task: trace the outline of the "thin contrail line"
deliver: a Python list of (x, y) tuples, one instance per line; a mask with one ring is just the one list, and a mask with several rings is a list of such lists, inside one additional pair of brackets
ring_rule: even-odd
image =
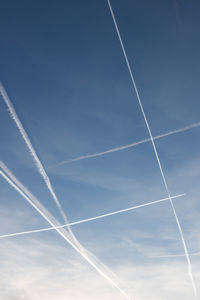
[(191, 262), (186, 244), (181, 226), (170, 194), (169, 190), (163, 170), (157, 150), (148, 121), (145, 113), (136, 84), (128, 58), (123, 42), (121, 36), (115, 16), (111, 5), (110, 0), (107, 0), (109, 8), (114, 24), (119, 40), (123, 53), (128, 69), (130, 76), (137, 98), (145, 123), (150, 137), (155, 154), (160, 171), (166, 191), (169, 198), (169, 199), (173, 212), (177, 225), (180, 235), (184, 250), (186, 258), (188, 265), (188, 274), (191, 280), (192, 285), (195, 297), (197, 297), (197, 292), (194, 280), (193, 278)]
[[(104, 151), (91, 154), (85, 155), (80, 156), (73, 159), (66, 160), (62, 161), (61, 162), (49, 167), (49, 169), (58, 167), (62, 165), (74, 162), (86, 159), (93, 158), (115, 152), (127, 149), (144, 143), (151, 142), (151, 138), (147, 138), (142, 140), (125, 145), (109, 149)], [(191, 129), (194, 128), (200, 127), (200, 122), (196, 122), (198, 123), (193, 123), (187, 126), (171, 131), (169, 131), (163, 134), (159, 135), (153, 137), (154, 140), (162, 138), (168, 136), (178, 133), (180, 133)]]
[(29, 151), (33, 158), (37, 168), (42, 177), (54, 200), (64, 220), (67, 222), (67, 220), (64, 212), (59, 201), (56, 196), (52, 186), (49, 178), (35, 150), (32, 145), (30, 140), (18, 116), (12, 103), (1, 82), (0, 83), (0, 93), (2, 97), (2, 98), (7, 106), (11, 116), (15, 123), (23, 139), (29, 150)]
[[(69, 222), (65, 213), (55, 193), (49, 178), (42, 163), (41, 162), (23, 126), (8, 95), (3, 86), (1, 82), (0, 83), (0, 93), (2, 97), (3, 100), (7, 106), (11, 116), (13, 119), (23, 139), (29, 150), (29, 151), (33, 158), (37, 168), (45, 183), (52, 196), (57, 207), (65, 223), (69, 223)], [(77, 239), (76, 238), (71, 229), (68, 225), (68, 230), (72, 238), (77, 246), (84, 251), (84, 249)]]
[[(71, 225), (70, 226), (79, 224), (103, 218), (117, 214), (141, 208), (147, 206), (155, 204), (169, 200), (169, 198), (164, 198), (162, 199), (146, 203), (140, 205), (134, 206), (109, 213), (101, 215), (94, 217), (89, 218), (77, 221), (71, 223), (58, 226), (55, 227), (57, 228), (63, 228), (67, 226), (67, 225)], [(56, 229), (53, 227), (50, 227), (41, 229), (26, 231), (14, 233), (2, 235), (1, 234), (0, 239), (3, 238), (11, 237), (16, 236), (28, 234), (42, 232), (53, 230)], [(178, 198), (184, 196), (185, 196), (185, 194), (181, 194), (172, 197), (174, 200), (174, 198)]]
[[(6, 104), (11, 115), (11, 116), (16, 124), (18, 129), (28, 148), (36, 164), (36, 166), (43, 179), (53, 198), (66, 224), (69, 224), (69, 222), (54, 191), (49, 178), (40, 160), (37, 155), (35, 150), (32, 145), (30, 140), (20, 120), (19, 119), (10, 99), (9, 98), (3, 86), (0, 81), (0, 93), (3, 99)], [(111, 274), (112, 273), (102, 262), (86, 249), (82, 246), (73, 233), (71, 229), (70, 225), (67, 225), (68, 232), (71, 238), (84, 257), (87, 257), (89, 262), (90, 260), (95, 266), (95, 264), (102, 267), (107, 272), (108, 270)]]
[[(29, 191), (29, 194), (34, 197), (29, 198), (26, 194), (16, 185), (6, 174), (3, 170), (0, 170), (0, 174), (7, 182), (9, 184), (39, 213), (66, 241), (91, 265), (96, 269), (96, 271), (116, 288), (122, 295), (128, 299), (132, 299), (126, 294), (126, 292), (121, 289), (114, 281), (97, 266), (96, 265), (84, 252), (80, 250), (80, 249), (77, 245), (72, 242), (68, 236), (69, 233), (65, 231), (63, 233), (62, 230), (64, 228), (57, 228), (57, 221), (43, 206)], [(21, 186), (23, 186), (22, 184), (21, 182)]]
[[(6, 166), (1, 160), (0, 162), (0, 167), (21, 190), (37, 205), (37, 207), (41, 208), (42, 211), (45, 212), (46, 216), (50, 218), (51, 219), (53, 218), (54, 223), (57, 227), (60, 226), (60, 225), (56, 219), (45, 209), (39, 201), (14, 175)], [(118, 280), (119, 282), (119, 278), (104, 264), (94, 255), (89, 251), (82, 246), (71, 234), (71, 232), (66, 232), (65, 228), (63, 228), (65, 234), (70, 235), (70, 237), (82, 253), (99, 268), (104, 271), (105, 274), (109, 274), (113, 277), (113, 281)], [(69, 228), (68, 222), (65, 227)]]

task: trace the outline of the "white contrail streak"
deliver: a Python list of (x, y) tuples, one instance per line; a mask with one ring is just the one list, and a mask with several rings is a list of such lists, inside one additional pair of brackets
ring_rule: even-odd
[[(59, 210), (59, 211), (63, 218), (64, 222), (68, 224), (69, 223), (66, 215), (55, 193), (49, 178), (35, 150), (32, 145), (30, 140), (16, 112), (12, 103), (1, 82), (0, 83), (0, 93), (2, 97), (3, 100), (7, 106), (11, 116), (13, 119), (23, 139), (29, 150), (29, 151), (33, 158), (37, 168), (52, 196)], [(71, 226), (68, 226), (68, 230), (72, 238), (77, 246), (83, 251), (87, 250), (82, 247), (82, 246), (76, 238), (73, 233), (70, 227)]]
[[(89, 218), (77, 221), (67, 224), (61, 225), (56, 227), (57, 229), (65, 227), (68, 225), (70, 225), (70, 226), (79, 224), (103, 218), (117, 214), (123, 213), (129, 211), (141, 208), (147, 206), (155, 204), (169, 200), (169, 198), (164, 198), (162, 199), (146, 203), (140, 205), (134, 206), (109, 213), (101, 215), (94, 217)], [(35, 230), (26, 231), (8, 234), (2, 235), (1, 234), (0, 239), (3, 238), (11, 237), (16, 236), (28, 234), (42, 232), (53, 230), (56, 229), (53, 227), (50, 227), (46, 228)], [(181, 194), (172, 197), (174, 200), (174, 198), (178, 198), (184, 196), (185, 196), (185, 194)]]
[[(127, 149), (147, 142), (151, 142), (151, 138), (147, 138), (142, 140), (125, 145), (109, 149), (105, 151), (95, 153), (91, 154), (85, 155), (80, 156), (73, 159), (67, 160), (65, 160), (55, 165), (49, 167), (49, 168), (53, 168), (66, 164), (82, 160), (86, 159), (93, 158), (115, 152)], [(198, 123), (193, 123), (189, 125), (182, 128), (177, 129), (172, 131), (167, 132), (163, 134), (159, 135), (153, 137), (154, 140), (158, 139), (171, 135), (178, 133), (180, 133), (191, 129), (194, 128), (200, 127), (200, 122), (196, 122)]]
[(191, 262), (186, 244), (181, 226), (170, 194), (169, 190), (163, 170), (156, 147), (148, 121), (144, 110), (138, 90), (136, 84), (130, 64), (128, 58), (123, 42), (121, 36), (115, 16), (111, 5), (110, 0), (107, 0), (109, 8), (114, 24), (119, 40), (122, 50), (128, 69), (132, 84), (134, 88), (140, 108), (147, 128), (152, 144), (155, 154), (160, 171), (166, 191), (169, 198), (169, 199), (173, 212), (177, 225), (179, 231), (185, 254), (186, 259), (188, 264), (188, 274), (190, 278), (192, 285), (195, 297), (197, 297), (197, 291), (195, 283), (193, 278)]
[[(37, 199), (37, 198), (30, 193), (26, 187), (24, 191), (28, 191), (31, 196), (31, 198), (14, 182), (5, 174), (3, 170), (4, 169), (0, 170), (0, 174), (7, 182), (9, 184), (40, 214), (53, 228), (55, 230), (85, 259), (89, 264), (93, 266), (96, 271), (116, 288), (122, 295), (128, 299), (131, 299), (115, 282), (96, 265), (88, 256), (85, 252), (81, 251), (79, 247), (71, 240), (68, 232), (66, 232), (64, 228), (56, 228), (61, 225), (57, 222), (57, 221), (43, 206)], [(22, 183), (20, 183), (20, 186), (23, 187)], [(11, 178), (15, 178), (14, 174)]]
[(2, 97), (2, 98), (7, 106), (11, 116), (20, 132), (22, 137), (24, 140), (33, 158), (37, 168), (42, 177), (46, 184), (46, 185), (50, 192), (64, 220), (67, 222), (67, 219), (58, 199), (57, 198), (54, 191), (49, 178), (40, 160), (37, 155), (35, 150), (32, 145), (30, 140), (21, 122), (18, 117), (13, 105), (6, 92), (1, 82), (0, 83), (0, 93)]
[[(2, 97), (2, 98), (6, 104), (10, 113), (20, 132), (22, 137), (24, 140), (36, 164), (36, 166), (43, 179), (53, 198), (66, 224), (69, 224), (69, 222), (54, 191), (49, 178), (31, 143), (31, 142), (21, 122), (18, 117), (14, 108), (3, 86), (0, 81), (0, 93)], [(91, 261), (94, 266), (94, 262), (102, 267), (107, 271), (111, 272), (108, 268), (91, 253), (81, 245), (74, 235), (70, 227), (70, 225), (67, 225), (68, 233), (69, 231), (70, 236), (75, 244), (82, 254), (83, 256), (88, 258), (88, 261)]]

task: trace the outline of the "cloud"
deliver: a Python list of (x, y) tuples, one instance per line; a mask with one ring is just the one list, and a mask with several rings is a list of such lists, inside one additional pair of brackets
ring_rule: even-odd
[[(2, 258), (0, 280), (3, 287), (0, 291), (0, 297), (5, 300), (17, 300), (21, 299), (36, 300), (42, 300), (46, 299), (51, 300), (57, 299), (62, 300), (68, 299), (73, 300), (94, 300), (106, 299), (111, 300), (120, 300), (124, 298), (120, 295), (106, 283), (72, 251), (59, 244), (55, 243), (50, 239), (43, 241), (40, 239), (25, 238), (20, 240), (15, 240), (6, 241), (0, 248), (0, 254)], [(115, 266), (115, 270), (124, 280), (129, 288), (129, 292), (133, 299), (148, 300), (165, 300), (169, 299), (176, 300), (180, 299), (185, 300), (192, 299), (192, 291), (186, 275), (186, 266), (184, 258), (180, 260), (151, 260), (142, 264), (134, 264), (134, 256), (132, 260), (126, 263), (120, 263)], [(195, 274), (195, 280), (200, 276), (199, 269)], [(196, 261), (196, 267), (200, 266), (199, 261)]]
[[(67, 299), (74, 300), (98, 300), (102, 299), (115, 300), (120, 300), (124, 298), (106, 282), (72, 249), (65, 246), (63, 241), (57, 237), (55, 233), (41, 233), (33, 236), (20, 237), (7, 239), (0, 246), (1, 267), (0, 278), (1, 285), (0, 294), (0, 298), (6, 300), (19, 300), (23, 299), (34, 300), (55, 300), (53, 299), (63, 300)], [(185, 300), (192, 299), (192, 290), (187, 275), (187, 266), (184, 257), (162, 258), (150, 257), (150, 255), (157, 254), (172, 254), (172, 248), (169, 241), (174, 243), (173, 249), (179, 252), (181, 247), (177, 247), (176, 235), (173, 230), (163, 235), (162, 226), (154, 235), (152, 231), (146, 231), (142, 228), (139, 230), (128, 229), (124, 238), (120, 232), (110, 232), (105, 236), (103, 245), (101, 238), (89, 240), (84, 238), (85, 241), (94, 252), (99, 251), (100, 256), (104, 261), (108, 250), (114, 259), (109, 261), (109, 265), (113, 270), (122, 280), (123, 285), (129, 293), (132, 299), (148, 300)], [(197, 283), (200, 276), (200, 261), (198, 256), (191, 259), (194, 264), (194, 277)], [(27, 217), (31, 218), (32, 216), (28, 210), (27, 215), (21, 216), (21, 223), (26, 222)], [(19, 220), (14, 215), (9, 221), (17, 225)], [(129, 257), (118, 255), (126, 252), (128, 248)], [(95, 225), (90, 229), (95, 231)], [(194, 238), (198, 239), (199, 233), (198, 234)], [(164, 238), (165, 244), (161, 243)]]

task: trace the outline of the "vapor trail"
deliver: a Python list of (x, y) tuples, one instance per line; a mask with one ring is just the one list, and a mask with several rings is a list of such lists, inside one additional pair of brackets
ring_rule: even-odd
[(131, 80), (133, 87), (135, 91), (138, 102), (149, 134), (152, 144), (153, 148), (156, 158), (160, 171), (163, 181), (172, 209), (177, 225), (184, 250), (186, 259), (188, 264), (188, 274), (190, 278), (192, 285), (195, 297), (197, 297), (197, 291), (195, 283), (193, 278), (191, 262), (186, 244), (181, 226), (174, 206), (169, 190), (163, 170), (157, 150), (148, 121), (145, 113), (137, 87), (129, 61), (123, 42), (121, 36), (115, 16), (111, 5), (110, 0), (107, 0), (109, 8), (113, 21), (118, 37), (121, 47), (126, 63)]
[[(62, 216), (65, 223), (69, 223), (66, 215), (55, 193), (49, 178), (35, 150), (32, 145), (30, 140), (18, 116), (11, 101), (8, 96), (1, 82), (0, 83), (0, 93), (2, 97), (2, 98), (7, 106), (11, 116), (13, 119), (24, 141), (28, 148), (30, 153), (32, 156), (34, 161), (37, 168), (52, 196), (58, 208), (60, 213)], [(72, 238), (77, 246), (84, 251), (86, 251), (85, 250), (76, 238), (71, 230), (70, 226), (68, 225), (68, 230)]]
[[(151, 138), (147, 138), (142, 140), (125, 145), (109, 149), (105, 151), (91, 154), (85, 155), (80, 156), (73, 159), (67, 160), (65, 160), (53, 166), (52, 166), (48, 168), (53, 168), (66, 164), (82, 160), (90, 158), (92, 158), (105, 155), (111, 153), (127, 149), (147, 142), (151, 142)], [(154, 140), (158, 139), (171, 135), (189, 130), (193, 128), (196, 128), (200, 126), (200, 122), (196, 122), (198, 123), (193, 123), (187, 126), (159, 135), (153, 137)]]
[[(147, 206), (155, 204), (169, 200), (169, 198), (164, 198), (162, 199), (146, 203), (140, 205), (134, 206), (124, 209), (101, 215), (94, 217), (89, 218), (77, 221), (67, 224), (61, 225), (56, 227), (57, 229), (66, 227), (68, 225), (73, 226), (71, 225), (75, 225), (87, 222), (110, 216), (133, 210)], [(16, 236), (28, 234), (41, 232), (53, 230), (56, 228), (54, 227), (49, 227), (47, 228), (40, 229), (34, 230), (26, 231), (14, 233), (2, 235), (1, 234), (0, 239), (3, 238)], [(171, 197), (174, 198), (172, 199), (180, 197), (185, 196), (185, 194), (182, 194)]]
[[(112, 280), (114, 279), (111, 278), (98, 267), (88, 256), (85, 252), (81, 251), (79, 247), (70, 239), (71, 237), (67, 231), (63, 228), (56, 228), (60, 226), (58, 222), (51, 214), (37, 199), (34, 195), (32, 195), (30, 191), (20, 182), (20, 187), (17, 185), (18, 179), (16, 182), (12, 180), (16, 177), (12, 174), (12, 179), (8, 178), (10, 177), (5, 174), (7, 173), (3, 171), (3, 169), (1, 165), (0, 175), (6, 180), (8, 184), (14, 188), (35, 210), (52, 226), (54, 230), (55, 230), (82, 256), (89, 264), (93, 266), (93, 267), (100, 275), (114, 286), (122, 295), (128, 299), (132, 299)], [(28, 192), (31, 197), (29, 197), (26, 193), (27, 190)], [(23, 187), (23, 189), (19, 188)]]
[[(42, 164), (37, 155), (35, 150), (32, 145), (30, 140), (21, 122), (18, 117), (16, 112), (1, 82), (0, 83), (0, 93), (2, 97), (2, 98), (6, 104), (11, 115), (11, 116), (16, 124), (17, 128), (19, 129), (20, 133), (26, 144), (33, 158), (37, 168), (43, 179), (53, 198), (66, 224), (70, 224), (67, 218), (54, 191), (49, 178)], [(100, 265), (107, 271), (111, 272), (108, 268), (91, 253), (81, 245), (74, 235), (70, 227), (70, 225), (65, 226), (67, 227), (69, 234), (76, 246), (84, 256), (88, 258), (88, 261), (90, 261), (94, 264), (93, 260), (94, 262), (95, 260), (96, 264)]]
[(49, 178), (39, 158), (36, 153), (35, 149), (34, 149), (28, 136), (21, 122), (18, 117), (13, 105), (6, 92), (1, 82), (0, 83), (0, 93), (2, 97), (2, 98), (7, 106), (11, 116), (13, 119), (17, 127), (29, 150), (29, 151), (33, 158), (37, 168), (42, 177), (46, 184), (46, 185), (50, 192), (64, 220), (67, 221), (64, 211), (63, 211), (59, 201), (56, 196), (52, 186)]

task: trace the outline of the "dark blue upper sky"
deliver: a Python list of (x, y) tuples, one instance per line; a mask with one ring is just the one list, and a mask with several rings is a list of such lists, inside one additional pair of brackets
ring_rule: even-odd
[[(1, 45), (0, 50), (0, 78), (33, 144), (51, 179), (57, 194), (70, 220), (76, 220), (145, 202), (156, 200), (167, 197), (152, 147), (150, 143), (143, 144), (136, 147), (102, 156), (55, 167), (56, 164), (62, 161), (124, 145), (147, 138), (148, 134), (137, 100), (108, 7), (106, 0), (60, 1), (12, 1), (8, 0), (1, 3), (0, 20)], [(200, 121), (200, 81), (200, 34), (200, 1), (170, 0), (165, 1), (153, 0), (113, 0), (112, 4), (144, 107), (153, 135), (157, 135)], [(74, 230), (80, 239), (109, 264), (113, 267), (116, 261), (142, 265), (144, 249), (166, 249), (168, 253), (182, 250), (173, 215), (167, 202), (148, 209), (149, 210), (96, 222), (77, 226)], [(198, 202), (199, 160), (199, 127), (188, 131), (167, 137), (156, 141), (162, 165), (172, 194), (187, 193), (188, 200), (177, 200), (176, 205), (184, 227), (191, 251), (197, 251), (198, 239), (191, 234), (193, 228), (199, 228), (198, 217), (195, 212), (199, 206)], [(33, 191), (55, 216), (60, 217), (37, 171), (22, 139), (9, 115), (4, 102), (0, 101), (0, 157), (25, 184)], [(2, 180), (1, 185), (3, 193), (2, 205), (4, 210), (13, 208), (28, 211), (28, 207)], [(98, 234), (99, 244), (107, 243), (111, 256), (95, 242)], [(169, 241), (162, 240), (164, 231), (166, 240), (175, 232), (174, 244)], [(28, 230), (25, 220), (20, 230)], [(1, 226), (2, 234), (8, 231), (5, 226)], [(121, 241), (121, 237), (126, 232), (128, 236)], [(136, 239), (132, 245), (129, 240), (134, 239), (134, 231)], [(142, 251), (136, 247), (136, 240)], [(10, 231), (14, 231), (14, 225), (10, 227)], [(28, 225), (34, 228), (35, 222)], [(148, 299), (165, 299), (160, 297)], [(179, 299), (177, 295), (173, 299)]]

